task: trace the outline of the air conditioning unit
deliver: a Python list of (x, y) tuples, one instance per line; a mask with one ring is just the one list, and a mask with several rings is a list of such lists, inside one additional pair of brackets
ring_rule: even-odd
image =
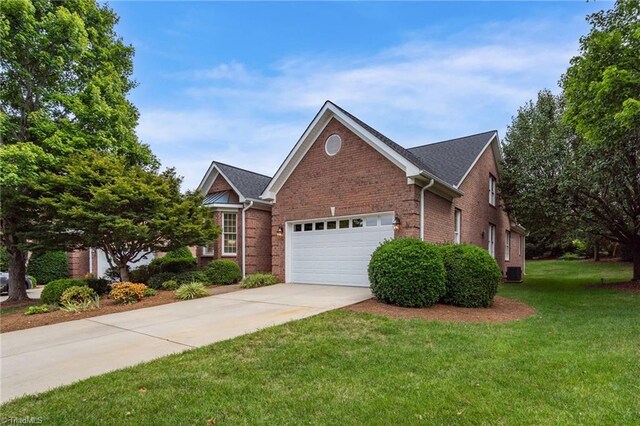
[(507, 267), (506, 276), (506, 282), (522, 282), (522, 268), (520, 267)]

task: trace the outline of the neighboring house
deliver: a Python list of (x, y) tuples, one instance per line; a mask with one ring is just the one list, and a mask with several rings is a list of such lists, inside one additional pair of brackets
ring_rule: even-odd
[[(68, 265), (70, 278), (82, 278), (89, 274), (100, 278), (105, 276), (105, 274), (110, 267), (105, 252), (99, 249), (87, 249), (67, 252)], [(131, 269), (148, 264), (156, 257), (161, 257), (162, 254), (150, 254), (137, 262), (128, 264)]]
[(497, 131), (493, 131), (427, 145), (405, 149), (338, 106), (327, 101), (304, 132), (273, 178), (213, 161), (199, 188), (223, 233), (212, 245), (197, 249), (199, 264), (203, 265), (216, 258), (229, 258), (241, 265), (244, 273), (272, 271), (283, 282), (368, 286), (367, 265), (372, 252), (384, 239), (406, 237), (420, 238), (433, 243), (471, 243), (485, 248), (494, 256), (504, 272), (508, 266), (524, 268), (525, 229), (511, 222), (502, 208), (497, 191), (498, 163), (501, 154)]

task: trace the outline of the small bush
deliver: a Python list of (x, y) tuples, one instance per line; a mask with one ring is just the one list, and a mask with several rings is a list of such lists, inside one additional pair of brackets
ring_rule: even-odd
[(460, 245), (445, 245), (441, 247), (446, 273), (446, 292), (442, 299), (443, 303), (464, 307), (487, 307), (491, 306), (499, 285), (502, 281), (502, 273), (494, 258), (485, 250), (476, 246), (464, 244)]
[(32, 276), (28, 275), (27, 277), (31, 282), (33, 287), (35, 288), (37, 286), (37, 282), (38, 283), (36, 278)]
[(52, 281), (70, 277), (69, 276), (68, 269), (68, 260), (65, 252), (61, 251), (50, 251), (52, 252), (34, 253), (30, 259), (27, 268), (27, 274), (35, 277), (36, 280), (41, 284), (46, 284)]
[(186, 245), (175, 250), (167, 252), (164, 257), (165, 258), (173, 259), (177, 259), (194, 258), (195, 259), (191, 251)]
[(437, 247), (417, 239), (405, 238), (385, 241), (373, 252), (369, 265), (368, 270), (371, 289), (376, 298), (382, 302), (407, 307), (426, 307), (437, 303), (445, 292), (445, 271), (441, 252)]
[(277, 277), (271, 274), (261, 273), (247, 275), (243, 280), (241, 286), (243, 288), (253, 288), (272, 285), (279, 283)]
[(237, 283), (242, 277), (242, 273), (238, 264), (230, 260), (224, 259), (220, 259), (212, 262), (204, 268), (202, 270), (206, 278), (206, 282), (210, 284), (218, 284), (227, 285)]
[(176, 273), (195, 269), (196, 265), (196, 260), (193, 256), (186, 258), (171, 258), (164, 256), (166, 257), (153, 259), (149, 265), (149, 270), (154, 273), (163, 272), (171, 272)]
[(120, 304), (131, 303), (135, 303), (142, 299), (144, 296), (145, 291), (148, 287), (146, 285), (142, 284), (127, 282), (121, 282), (112, 284), (112, 288), (109, 295), (115, 302)]
[(60, 303), (64, 304), (68, 302), (85, 302), (94, 299), (98, 294), (91, 288), (85, 285), (86, 286), (73, 286), (66, 289), (62, 294), (60, 298)]
[(131, 282), (148, 284), (148, 281), (151, 275), (151, 273), (148, 265), (142, 265), (138, 267), (129, 271), (129, 279)]
[(193, 282), (193, 283), (181, 285), (176, 291), (176, 297), (182, 300), (196, 299), (197, 298), (208, 296), (208, 293), (206, 289), (204, 284), (199, 282)]
[(43, 305), (32, 306), (28, 307), (24, 313), (24, 315), (32, 315), (37, 314), (46, 313), (50, 311), (50, 307), (46, 304), (41, 304)]
[(162, 285), (165, 281), (174, 280), (177, 274), (174, 273), (159, 273), (151, 276), (147, 283), (149, 287), (156, 289), (160, 289)]
[(87, 284), (84, 280), (64, 279), (60, 279), (49, 282), (44, 288), (41, 294), (41, 301), (46, 304), (59, 304), (61, 297), (65, 290), (71, 287), (76, 286), (87, 286)]
[(156, 295), (157, 293), (157, 291), (155, 289), (151, 288), (146, 288), (144, 292), (144, 297), (151, 297)]
[(163, 282), (161, 286), (162, 290), (176, 290), (179, 286), (176, 280), (168, 280), (168, 281)]
[(568, 253), (565, 253), (561, 256), (558, 258), (561, 260), (571, 261), (574, 260), (580, 260), (584, 258), (578, 254), (570, 252), (566, 252)]
[(175, 279), (179, 285), (186, 284), (194, 282), (200, 282), (207, 283), (207, 278), (205, 274), (201, 271), (184, 271), (175, 275)]
[(105, 278), (111, 282), (116, 282), (120, 281), (120, 273), (119, 268), (115, 267), (108, 267), (104, 274)]
[(87, 277), (85, 280), (88, 286), (92, 289), (99, 295), (107, 294), (110, 290), (110, 284), (109, 280), (102, 278)]

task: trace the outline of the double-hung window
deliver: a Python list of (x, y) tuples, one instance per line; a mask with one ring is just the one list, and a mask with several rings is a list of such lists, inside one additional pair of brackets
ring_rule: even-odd
[(497, 205), (496, 204), (496, 179), (493, 175), (489, 175), (489, 204), (493, 206)]
[(237, 251), (237, 213), (228, 213), (224, 212), (223, 215), (222, 238), (222, 255), (236, 255)]
[(456, 244), (460, 244), (461, 242), (461, 210), (459, 209), (455, 209), (454, 216), (454, 243)]
[(495, 247), (496, 229), (495, 225), (491, 224), (489, 224), (488, 237), (488, 251), (491, 255), (491, 256), (495, 258)]
[(511, 233), (508, 229), (506, 232), (505, 230), (505, 261), (509, 261), (510, 260), (511, 240)]

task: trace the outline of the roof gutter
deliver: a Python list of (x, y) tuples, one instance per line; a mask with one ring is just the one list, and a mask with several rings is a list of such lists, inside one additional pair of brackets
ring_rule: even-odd
[(439, 178), (428, 172), (424, 170), (420, 170), (420, 175), (428, 178), (435, 182), (444, 187), (445, 190), (449, 192), (456, 197), (464, 195), (464, 193), (457, 188)]
[(248, 205), (242, 209), (242, 270), (243, 280), (246, 276), (246, 221), (245, 214), (247, 210), (253, 206), (254, 201), (250, 201)]
[(424, 200), (425, 196), (425, 191), (431, 187), (436, 181), (432, 178), (428, 184), (424, 186), (421, 190), (420, 207), (420, 237), (424, 242), (425, 220), (425, 210), (424, 208), (425, 204)]

